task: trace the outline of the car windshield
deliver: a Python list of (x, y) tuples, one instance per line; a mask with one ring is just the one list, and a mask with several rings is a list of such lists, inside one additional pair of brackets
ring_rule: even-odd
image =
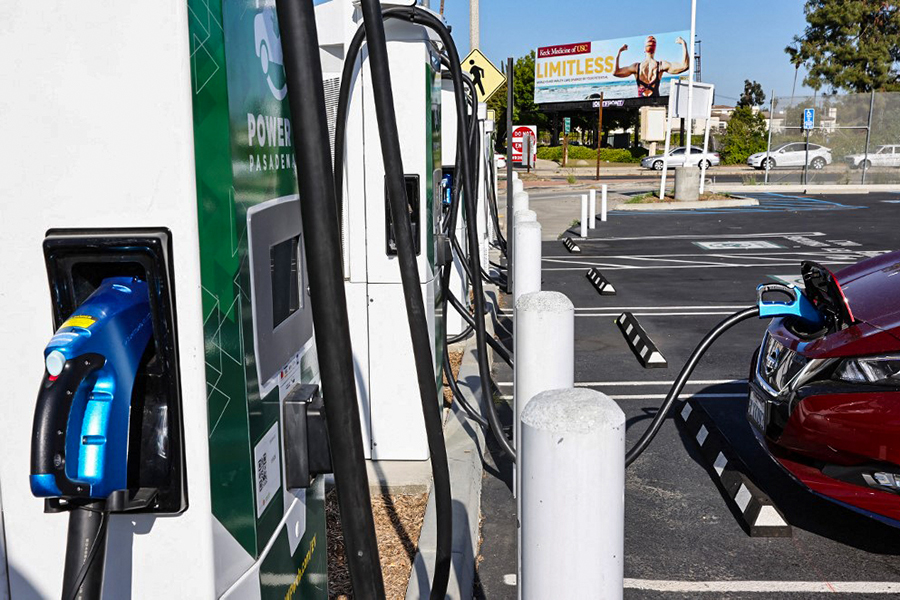
[(786, 148), (792, 144), (789, 143), (783, 143), (771, 149), (772, 152), (778, 151)]

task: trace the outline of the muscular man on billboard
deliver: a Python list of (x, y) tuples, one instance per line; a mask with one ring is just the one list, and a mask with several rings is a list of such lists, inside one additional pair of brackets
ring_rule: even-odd
[(624, 45), (620, 48), (616, 57), (616, 65), (613, 75), (617, 77), (628, 77), (634, 74), (638, 88), (638, 97), (652, 97), (659, 96), (659, 89), (663, 73), (678, 74), (688, 71), (689, 63), (689, 55), (686, 43), (681, 36), (675, 41), (683, 47), (683, 57), (681, 62), (675, 63), (656, 60), (654, 56), (657, 44), (655, 37), (651, 35), (647, 37), (644, 49), (645, 56), (642, 62), (620, 67), (619, 62), (622, 52), (628, 50), (628, 44)]

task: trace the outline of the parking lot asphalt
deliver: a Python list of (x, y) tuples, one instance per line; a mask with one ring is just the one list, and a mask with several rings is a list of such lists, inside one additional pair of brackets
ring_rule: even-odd
[[(571, 255), (558, 240), (543, 243), (543, 289), (564, 292), (575, 304), (575, 384), (603, 391), (618, 402), (628, 418), (627, 444), (630, 448), (647, 425), (691, 351), (709, 329), (735, 311), (755, 303), (755, 287), (762, 282), (790, 282), (799, 276), (800, 260), (813, 259), (834, 270), (900, 246), (894, 223), (900, 222), (900, 194), (874, 193), (833, 196), (751, 194), (761, 202), (758, 207), (658, 213), (613, 213), (584, 239), (576, 240), (583, 253)], [(747, 382), (751, 358), (766, 325), (762, 320), (739, 324), (715, 344), (697, 369), (681, 397), (692, 396), (706, 407), (734, 451), (746, 462), (751, 479), (770, 496), (794, 528), (791, 538), (750, 538), (727, 506), (692, 441), (669, 419), (650, 448), (626, 473), (625, 598), (808, 598), (828, 591), (847, 598), (883, 597), (900, 589), (900, 531), (814, 496), (790, 479), (764, 452), (751, 433), (745, 417)], [(515, 510), (505, 476), (490, 468), (486, 473), (482, 557), (479, 572), (484, 598), (514, 598), (515, 546), (491, 529)], [(668, 361), (668, 369), (644, 369), (613, 321), (623, 310), (632, 312)], [(590, 267), (598, 267), (618, 292), (615, 296), (600, 296), (584, 275)], [(496, 377), (503, 399), (511, 393), (511, 373), (498, 361)], [(500, 320), (510, 326), (510, 309), (506, 309)]]

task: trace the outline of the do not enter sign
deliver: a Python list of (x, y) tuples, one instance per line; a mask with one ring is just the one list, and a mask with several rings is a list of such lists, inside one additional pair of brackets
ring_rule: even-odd
[(526, 135), (531, 137), (532, 160), (530, 164), (535, 164), (537, 143), (537, 127), (532, 125), (520, 125), (513, 126), (512, 137), (512, 161), (515, 163), (522, 163), (522, 157), (523, 139)]

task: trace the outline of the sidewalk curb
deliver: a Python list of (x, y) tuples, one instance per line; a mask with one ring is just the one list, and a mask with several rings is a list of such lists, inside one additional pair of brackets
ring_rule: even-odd
[[(480, 510), (483, 468), (482, 456), (486, 449), (484, 433), (478, 424), (470, 419), (455, 401), (445, 413), (444, 437), (447, 449), (452, 499), (453, 525), (451, 571), (446, 598), (453, 600), (469, 600), (473, 597), (475, 576), (475, 558), (478, 554), (480, 534)], [(406, 600), (417, 600), (429, 597), (436, 550), (436, 512), (433, 495), (429, 492), (428, 502), (406, 593)], [(480, 410), (478, 388), (481, 382), (476, 355), (475, 335), (465, 342), (463, 359), (458, 374), (459, 387), (473, 407)], [(489, 335), (493, 335), (492, 319), (489, 313), (485, 318)]]
[(760, 202), (756, 199), (747, 197), (729, 199), (697, 201), (685, 202), (681, 201), (650, 203), (619, 204), (615, 209), (617, 211), (656, 211), (679, 210), (705, 209), (712, 208), (726, 208), (750, 206), (758, 206)]

